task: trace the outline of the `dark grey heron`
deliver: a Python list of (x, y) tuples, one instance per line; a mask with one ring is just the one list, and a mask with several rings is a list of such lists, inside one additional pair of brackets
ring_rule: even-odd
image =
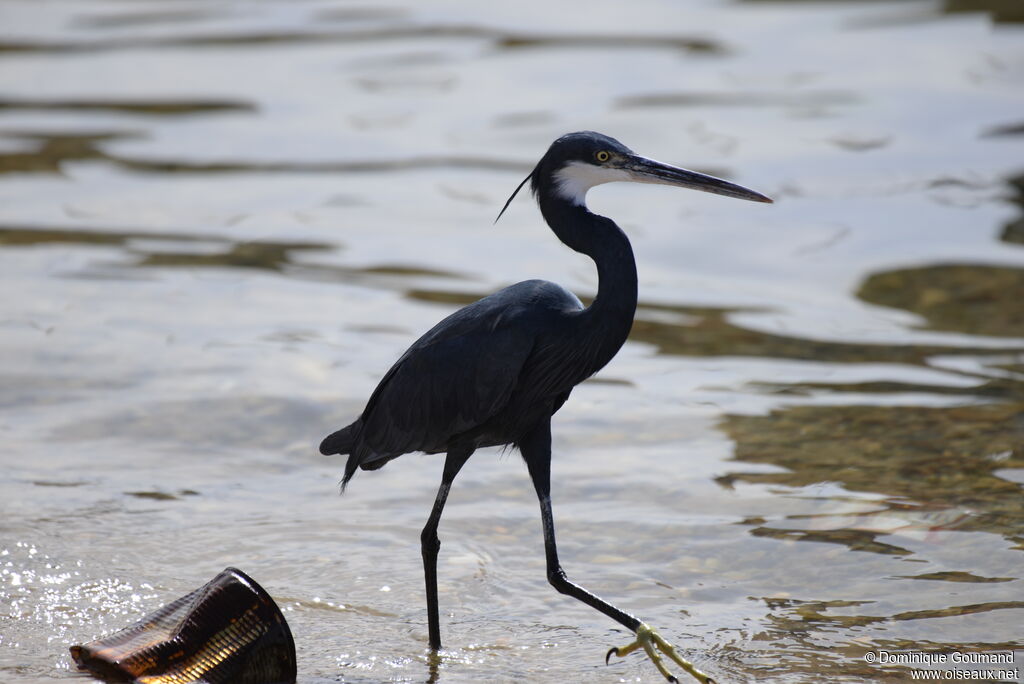
[(548, 578), (554, 588), (593, 607), (635, 633), (637, 639), (623, 647), (610, 649), (606, 657), (623, 656), (641, 647), (668, 681), (676, 681), (657, 655), (660, 650), (702, 683), (712, 680), (676, 653), (670, 644), (646, 624), (569, 580), (559, 563), (550, 499), (551, 417), (565, 403), (574, 387), (606, 365), (623, 345), (631, 329), (637, 302), (637, 269), (630, 241), (613, 220), (588, 212), (584, 197), (592, 186), (617, 180), (672, 185), (758, 202), (772, 202), (767, 196), (720, 179), (669, 165), (637, 155), (615, 139), (595, 132), (576, 132), (558, 138), (508, 200), (498, 218), (528, 180), (548, 226), (565, 245), (594, 259), (599, 275), (598, 292), (591, 306), (584, 308), (578, 298), (560, 285), (536, 279), (515, 284), (454, 312), (416, 341), (387, 372), (354, 422), (324, 439), (319, 450), (324, 454), (347, 454), (343, 488), (358, 468), (372, 471), (409, 452), (446, 453), (441, 485), (420, 539), (426, 584), (430, 649), (440, 650), (436, 565), (440, 544), (436, 531), (452, 482), (469, 457), (480, 447), (514, 445), (522, 454), (540, 502)]

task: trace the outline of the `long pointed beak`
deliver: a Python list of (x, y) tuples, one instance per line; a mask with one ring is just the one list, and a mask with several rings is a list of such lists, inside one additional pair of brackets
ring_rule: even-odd
[(735, 198), (764, 203), (773, 203), (772, 199), (760, 193), (716, 177), (688, 170), (639, 156), (632, 156), (625, 161), (623, 167), (635, 182), (662, 184), (688, 188)]

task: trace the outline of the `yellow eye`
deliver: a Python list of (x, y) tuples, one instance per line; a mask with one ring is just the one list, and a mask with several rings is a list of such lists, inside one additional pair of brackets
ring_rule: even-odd
[(595, 157), (599, 162), (607, 162), (610, 158), (610, 152), (603, 150), (596, 152)]

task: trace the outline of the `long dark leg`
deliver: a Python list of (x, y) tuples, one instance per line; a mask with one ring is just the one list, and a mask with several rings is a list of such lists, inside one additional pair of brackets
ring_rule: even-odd
[(429, 643), (432, 650), (436, 651), (441, 649), (437, 591), (437, 558), (440, 546), (437, 530), (442, 513), (452, 482), (473, 451), (472, 449), (453, 449), (447, 454), (441, 482), (432, 511), (421, 533), (421, 549), (424, 566), (428, 614)]
[(670, 682), (679, 682), (666, 668), (657, 652), (665, 654), (702, 684), (713, 684), (713, 680), (679, 655), (671, 644), (664, 639), (654, 630), (634, 616), (617, 608), (568, 579), (558, 560), (550, 498), (550, 471), (551, 449), (550, 419), (547, 419), (518, 445), (526, 463), (540, 502), (545, 545), (548, 580), (559, 592), (571, 596), (596, 609), (636, 633), (636, 640), (623, 647), (610, 649), (606, 656), (606, 663), (612, 654), (624, 656), (641, 647), (663, 676)]
[(643, 624), (638, 618), (619, 609), (578, 585), (570, 581), (561, 567), (558, 559), (550, 497), (550, 471), (551, 449), (550, 419), (536, 428), (526, 439), (519, 443), (520, 450), (526, 463), (540, 503), (545, 547), (548, 580), (553, 587), (561, 593), (571, 596), (596, 609), (634, 632)]

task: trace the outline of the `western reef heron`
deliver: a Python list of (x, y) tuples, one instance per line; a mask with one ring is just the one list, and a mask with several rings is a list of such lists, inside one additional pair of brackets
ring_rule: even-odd
[(425, 573), (430, 649), (441, 649), (437, 592), (438, 524), (453, 480), (476, 448), (511, 444), (519, 449), (539, 498), (549, 582), (558, 590), (600, 611), (636, 634), (634, 642), (609, 651), (606, 659), (642, 648), (668, 681), (677, 681), (660, 659), (659, 650), (701, 682), (712, 680), (683, 658), (660, 635), (636, 617), (621, 610), (568, 579), (558, 560), (550, 498), (551, 418), (567, 400), (573, 388), (605, 366), (621, 348), (630, 332), (637, 304), (637, 271), (631, 243), (613, 220), (588, 211), (584, 196), (592, 186), (615, 181), (667, 184), (758, 202), (772, 202), (768, 197), (726, 181), (641, 157), (613, 138), (594, 132), (575, 132), (558, 138), (505, 204), (499, 217), (528, 180), (546, 223), (563, 243), (595, 261), (599, 277), (598, 292), (589, 308), (562, 286), (538, 279), (517, 283), (454, 312), (417, 340), (388, 371), (370, 397), (362, 414), (351, 424), (325, 438), (319, 448), (323, 454), (348, 454), (342, 486), (347, 484), (357, 469), (374, 470), (409, 452), (446, 453), (441, 484), (420, 540)]

